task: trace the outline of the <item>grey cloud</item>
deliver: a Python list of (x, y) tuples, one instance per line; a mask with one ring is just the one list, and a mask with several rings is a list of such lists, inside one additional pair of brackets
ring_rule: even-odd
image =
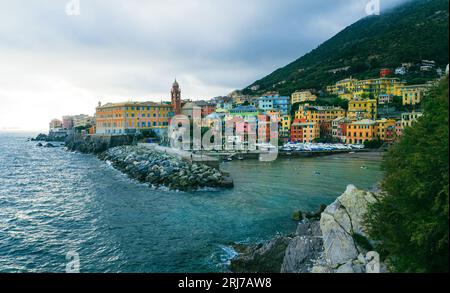
[[(12, 116), (2, 110), (12, 97), (20, 97), (24, 88), (28, 90), (22, 98), (26, 108), (26, 102), (44, 97), (43, 102), (51, 103), (57, 100), (60, 113), (82, 109), (88, 114), (101, 96), (106, 100), (117, 100), (127, 98), (167, 99), (170, 85), (175, 75), (180, 81), (186, 98), (204, 98), (225, 94), (234, 89), (243, 87), (301, 56), (355, 21), (365, 16), (364, 8), (369, 0), (225, 0), (154, 0), (150, 1), (128, 0), (81, 0), (81, 16), (69, 17), (65, 13), (66, 0), (24, 0), (8, 1), (0, 0), (0, 18), (2, 23), (0, 29), (0, 126), (10, 126)], [(381, 0), (382, 8), (388, 8), (403, 0)], [(48, 113), (57, 115), (57, 110)]]

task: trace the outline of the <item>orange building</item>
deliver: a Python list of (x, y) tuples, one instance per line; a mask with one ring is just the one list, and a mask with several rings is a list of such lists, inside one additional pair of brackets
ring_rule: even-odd
[(172, 105), (150, 102), (126, 102), (124, 103), (109, 103), (102, 106), (100, 103), (96, 110), (96, 134), (109, 134), (113, 135), (132, 134), (140, 130), (156, 130), (166, 128), (169, 126), (170, 120), (173, 115)]
[(320, 128), (318, 123), (314, 122), (301, 122), (300, 120), (296, 120), (291, 126), (291, 142), (311, 143), (320, 138)]
[(363, 144), (367, 141), (372, 141), (376, 136), (376, 123), (374, 120), (364, 119), (365, 120), (356, 121), (349, 124), (347, 128), (347, 132), (346, 143), (349, 144)]

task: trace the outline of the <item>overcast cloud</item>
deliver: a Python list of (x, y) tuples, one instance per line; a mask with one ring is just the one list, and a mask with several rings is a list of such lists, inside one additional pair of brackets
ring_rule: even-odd
[[(67, 16), (65, 9), (69, 0), (0, 0), (0, 129), (45, 130), (50, 119), (67, 114), (93, 114), (98, 101), (105, 103), (127, 100), (169, 100), (169, 91), (174, 78), (179, 80), (183, 93), (183, 98), (198, 99), (224, 95), (235, 89), (243, 87), (300, 57), (360, 18), (366, 16), (365, 7), (370, 0), (129, 0), (81, 0), (80, 16)], [(400, 0), (380, 0), (383, 9), (404, 1)]]

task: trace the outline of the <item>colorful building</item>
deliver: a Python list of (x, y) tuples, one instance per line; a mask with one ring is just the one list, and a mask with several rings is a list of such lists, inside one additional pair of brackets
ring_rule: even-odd
[(257, 116), (259, 112), (254, 106), (239, 106), (230, 110), (229, 113), (232, 116), (237, 116), (246, 117), (253, 116)]
[(346, 113), (345, 110), (339, 107), (314, 106), (310, 106), (309, 104), (304, 104), (306, 105), (300, 106), (298, 111), (296, 111), (295, 115), (295, 119), (300, 121), (311, 122), (315, 122), (319, 124), (325, 121), (333, 120), (339, 117), (345, 117)]
[(95, 124), (95, 120), (94, 117), (84, 114), (79, 114), (81, 115), (76, 115), (72, 116), (73, 126), (74, 128), (81, 127), (89, 127), (94, 125)]
[(343, 80), (338, 82), (334, 85), (327, 87), (327, 92), (331, 94), (337, 95), (341, 98), (347, 100), (351, 100), (357, 98), (378, 98), (379, 95), (386, 94), (396, 96), (401, 96), (401, 89), (406, 83), (401, 81), (397, 78), (390, 78), (382, 77), (384, 78), (361, 80), (351, 78)]
[(392, 74), (392, 70), (388, 68), (384, 68), (380, 70), (380, 78), (385, 78), (385, 77), (390, 75)]
[(367, 141), (372, 141), (376, 136), (376, 122), (373, 120), (365, 119), (350, 123), (347, 128), (347, 132), (346, 143), (349, 144), (363, 144)]
[(332, 122), (332, 139), (338, 142), (344, 143), (346, 142), (347, 132), (348, 125), (353, 122), (353, 121), (346, 117), (341, 117), (334, 119)]
[(314, 102), (317, 100), (317, 96), (312, 93), (312, 92), (308, 90), (303, 90), (305, 91), (298, 91), (294, 92), (291, 96), (291, 105), (298, 103), (309, 102)]
[(394, 141), (395, 137), (396, 131), (395, 132), (396, 121), (391, 119), (387, 119), (383, 118), (385, 119), (376, 120), (376, 136), (381, 140), (386, 142), (391, 143)]
[(49, 127), (50, 131), (58, 131), (62, 129), (63, 128), (63, 124), (61, 120), (57, 119), (53, 119), (49, 124)]
[(348, 99), (352, 99), (354, 94), (356, 90), (356, 86), (358, 81), (357, 79), (349, 78), (337, 82), (336, 84), (329, 86), (326, 89), (329, 94), (336, 95), (340, 96), (341, 98)]
[(406, 86), (402, 87), (402, 102), (404, 106), (409, 105), (413, 106), (421, 103), (422, 100), (424, 96), (429, 89), (429, 85), (414, 85), (410, 86)]
[(290, 137), (291, 129), (292, 119), (290, 115), (285, 115), (281, 117), (280, 126), (280, 132), (279, 137), (283, 138), (287, 138)]
[(312, 122), (303, 122), (296, 120), (291, 126), (291, 142), (311, 143), (320, 138), (320, 128), (318, 123)]
[(195, 102), (194, 102), (197, 106), (201, 108), (201, 114), (202, 118), (203, 118), (215, 112), (216, 108), (216, 104), (206, 101), (197, 101)]
[(283, 115), (288, 115), (290, 110), (290, 97), (284, 96), (265, 96), (258, 98), (258, 108), (263, 111), (267, 111), (274, 110), (278, 111)]
[(73, 129), (74, 125), (73, 116), (63, 116), (62, 125), (63, 123), (63, 129), (68, 130), (69, 130)]
[(103, 105), (100, 104), (96, 109), (96, 134), (104, 134), (115, 135), (132, 134), (142, 130), (153, 130), (157, 131), (168, 127), (171, 119), (174, 114), (172, 105), (155, 103), (153, 102), (127, 102), (123, 103), (110, 103)]
[(419, 118), (423, 116), (423, 113), (419, 112), (413, 112), (409, 113), (402, 113), (402, 118), (401, 122), (402, 128), (403, 130), (408, 127), (411, 127)]
[(362, 119), (376, 119), (377, 117), (377, 100), (373, 99), (355, 99), (349, 102), (349, 107), (347, 117), (351, 119), (361, 120)]

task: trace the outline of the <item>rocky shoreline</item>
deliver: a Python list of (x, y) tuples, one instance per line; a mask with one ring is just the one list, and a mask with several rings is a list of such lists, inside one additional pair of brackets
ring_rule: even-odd
[(308, 218), (302, 215), (296, 232), (289, 235), (278, 235), (263, 244), (246, 246), (240, 245), (233, 245), (234, 249), (238, 252), (238, 256), (231, 260), (230, 271), (238, 273), (356, 273), (377, 272), (387, 272), (386, 265), (380, 262), (378, 254), (372, 250), (375, 244), (368, 236), (364, 224), (364, 216), (367, 212), (368, 205), (377, 200), (380, 194), (359, 190), (350, 184), (345, 192), (333, 203), (325, 208), (321, 214), (320, 219)]
[(146, 147), (140, 146), (119, 146), (108, 150), (98, 155), (100, 159), (111, 162), (112, 166), (126, 174), (130, 177), (141, 182), (149, 184), (154, 187), (166, 187), (172, 190), (191, 191), (206, 187), (213, 188), (233, 188), (233, 183), (227, 174), (215, 169), (202, 164), (191, 163), (174, 156), (156, 151)]

